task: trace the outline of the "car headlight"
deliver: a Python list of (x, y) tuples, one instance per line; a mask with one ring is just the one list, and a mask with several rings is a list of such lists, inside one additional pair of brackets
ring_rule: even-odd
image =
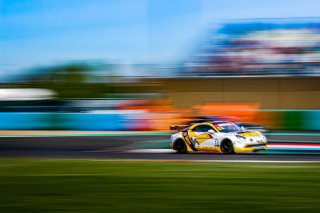
[(237, 138), (243, 140), (247, 139), (245, 137), (240, 135), (236, 135)]
[(260, 133), (263, 141), (267, 141), (267, 139), (265, 135), (261, 133)]
[(236, 138), (239, 140), (235, 141), (235, 142), (240, 145), (245, 143), (246, 142), (246, 138), (245, 137), (240, 135), (236, 135)]

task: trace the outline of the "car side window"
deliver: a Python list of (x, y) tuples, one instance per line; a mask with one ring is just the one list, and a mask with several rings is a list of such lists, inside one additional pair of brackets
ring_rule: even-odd
[(207, 125), (200, 125), (196, 127), (195, 127), (193, 131), (198, 132), (209, 132), (207, 131), (211, 129), (214, 130), (211, 126)]

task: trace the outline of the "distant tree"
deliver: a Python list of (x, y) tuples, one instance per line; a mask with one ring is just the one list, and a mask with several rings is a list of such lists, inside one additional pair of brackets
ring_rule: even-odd
[(57, 94), (59, 99), (82, 98), (98, 98), (105, 97), (108, 91), (108, 86), (100, 83), (89, 81), (90, 77), (90, 73), (94, 68), (88, 65), (82, 64), (71, 64), (53, 68), (51, 68), (49, 75), (48, 82), (46, 82), (48, 88), (54, 90)]

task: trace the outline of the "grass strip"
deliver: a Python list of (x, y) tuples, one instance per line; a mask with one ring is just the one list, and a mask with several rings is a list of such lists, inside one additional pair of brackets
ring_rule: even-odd
[(160, 212), (185, 212), (299, 212), (308, 211), (308, 213), (320, 211), (320, 205), (319, 201), (320, 195), (320, 163), (212, 163), (178, 162), (127, 161), (71, 160), (27, 159), (0, 159), (0, 206), (1, 212), (137, 212), (141, 213)]

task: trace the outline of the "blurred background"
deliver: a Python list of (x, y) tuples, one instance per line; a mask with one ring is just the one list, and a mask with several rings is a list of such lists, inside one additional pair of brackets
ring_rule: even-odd
[[(143, 213), (196, 212), (262, 212), (320, 213), (320, 163), (320, 0), (86, 0), (0, 0), (0, 212), (133, 212)], [(232, 121), (245, 128), (263, 131), (268, 141), (268, 150), (232, 155), (200, 153), (176, 154), (170, 147), (170, 125), (187, 125), (192, 123), (217, 120)]]
[(201, 120), (226, 120), (253, 125), (270, 130), (320, 130), (320, 21), (318, 9), (320, 2), (313, 0), (305, 0), (302, 8), (300, 1), (290, 0), (251, 1), (169, 0), (95, 0), (91, 1), (79, 0), (58, 1), (40, 0), (0, 0), (0, 130), (91, 130), (114, 131), (169, 131), (169, 125), (190, 123)]

